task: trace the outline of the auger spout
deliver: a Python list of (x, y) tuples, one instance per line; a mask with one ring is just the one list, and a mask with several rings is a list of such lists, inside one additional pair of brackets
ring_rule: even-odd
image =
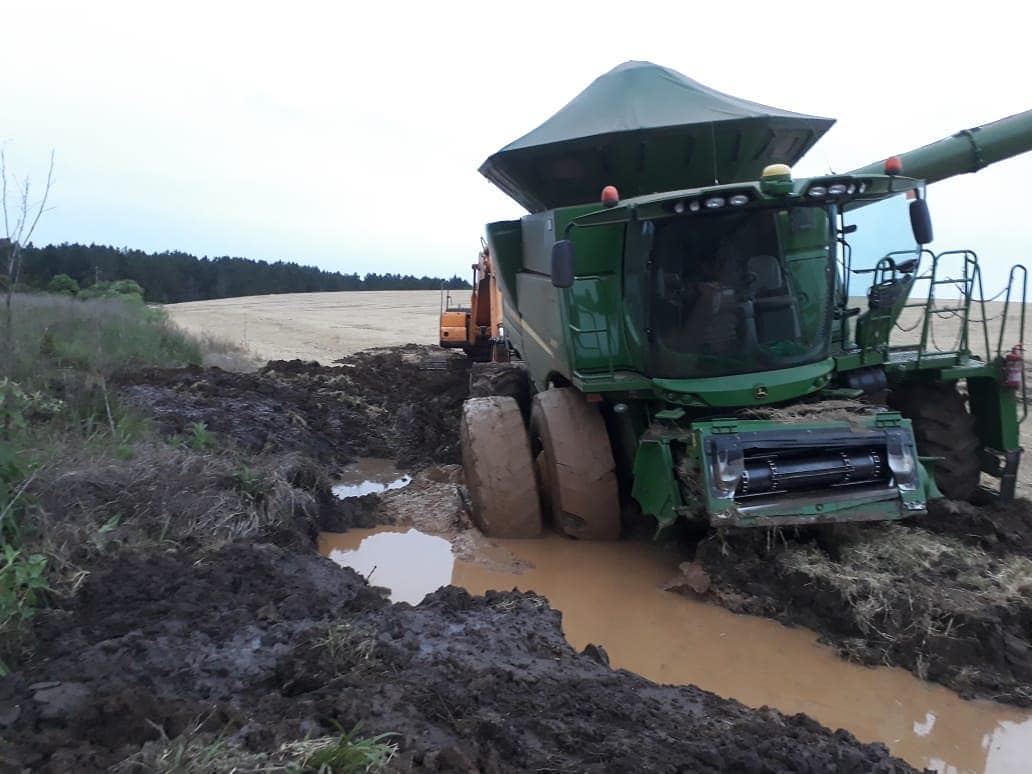
[[(903, 175), (932, 183), (958, 175), (976, 172), (989, 165), (1032, 150), (1032, 109), (973, 128), (963, 130), (949, 137), (898, 155), (902, 163)], [(883, 172), (884, 159), (851, 171), (853, 175), (879, 174)]]

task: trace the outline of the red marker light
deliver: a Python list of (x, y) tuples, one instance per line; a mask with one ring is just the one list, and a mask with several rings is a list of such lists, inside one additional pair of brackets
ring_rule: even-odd
[(897, 175), (901, 174), (903, 168), (901, 159), (897, 156), (887, 158), (884, 164), (884, 171), (886, 175)]
[(619, 193), (616, 187), (612, 185), (608, 185), (603, 188), (601, 195), (601, 201), (604, 206), (610, 207), (616, 205), (619, 201), (620, 198)]

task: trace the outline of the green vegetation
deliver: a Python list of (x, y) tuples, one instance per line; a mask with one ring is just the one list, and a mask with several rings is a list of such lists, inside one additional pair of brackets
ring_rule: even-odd
[(363, 277), (280, 261), (272, 263), (233, 257), (200, 258), (178, 251), (152, 253), (108, 246), (65, 243), (38, 248), (28, 245), (21, 250), (22, 282), (29, 288), (48, 288), (51, 292), (72, 293), (73, 281), (88, 296), (109, 294), (111, 287), (125, 281), (111, 282), (112, 278), (124, 278), (134, 283), (147, 301), (165, 303), (277, 293), (330, 291), (439, 289), (443, 285), (450, 289), (469, 289), (469, 282), (457, 276), (446, 279), (438, 277), (368, 273)]
[(371, 738), (357, 737), (358, 727), (349, 732), (341, 730), (338, 736), (319, 737), (285, 744), (271, 754), (246, 750), (221, 734), (206, 733), (202, 730), (207, 719), (202, 719), (191, 729), (171, 740), (160, 727), (161, 739), (147, 744), (137, 753), (121, 762), (113, 770), (122, 774), (141, 772), (164, 774), (221, 774), (225, 772), (266, 772), (270, 774), (373, 774), (384, 771), (397, 753), (397, 745), (389, 741), (395, 734), (381, 734)]
[(80, 290), (79, 283), (73, 278), (66, 274), (61, 273), (52, 277), (47, 286), (47, 291), (51, 293), (62, 293), (74, 296), (78, 294)]
[(308, 740), (285, 745), (283, 751), (299, 762), (301, 771), (340, 774), (354, 774), (382, 771), (393, 758), (397, 750), (397, 745), (386, 741), (395, 735), (388, 733), (367, 739), (356, 738), (357, 728), (349, 732), (341, 731), (339, 736)]
[[(52, 590), (47, 577), (60, 572), (73, 545), (56, 546), (43, 531), (32, 487), (53, 468), (55, 459), (78, 450), (95, 458), (110, 455), (123, 460), (133, 454), (131, 444), (146, 434), (146, 424), (112, 398), (108, 381), (130, 367), (196, 364), (202, 359), (198, 344), (170, 325), (163, 313), (145, 306), (130, 285), (122, 285), (117, 297), (79, 300), (66, 293), (50, 295), (14, 295), (11, 300), (11, 328), (0, 323), (0, 339), (6, 348), (0, 368), (0, 672), (5, 671), (3, 661), (18, 653), (30, 619)], [(80, 535), (76, 543), (103, 547), (119, 521), (109, 514), (96, 527), (89, 520), (82, 525), (90, 534)], [(61, 279), (53, 284), (70, 289), (72, 284)]]
[(40, 295), (15, 294), (12, 305), (12, 354), (2, 369), (10, 378), (38, 389), (71, 372), (90, 374), (103, 380), (126, 370), (150, 366), (175, 366), (201, 363), (201, 352), (197, 343), (170, 323), (163, 311), (145, 306), (135, 293), (116, 293), (111, 296), (81, 300), (63, 295)]

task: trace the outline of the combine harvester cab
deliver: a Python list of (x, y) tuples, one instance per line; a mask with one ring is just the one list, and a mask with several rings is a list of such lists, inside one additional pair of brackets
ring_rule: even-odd
[[(973, 321), (985, 319), (977, 260), (970, 251), (932, 255), (924, 246), (933, 238), (922, 178), (941, 179), (1032, 148), (1032, 112), (1015, 116), (852, 173), (793, 180), (790, 167), (830, 128), (832, 121), (762, 106), (713, 91), (669, 69), (631, 61), (603, 76), (539, 128), (490, 157), (480, 171), (532, 212), (520, 220), (488, 224), (488, 241), (503, 301), (507, 343), (522, 359), (535, 390), (522, 474), (490, 469), (484, 449), (464, 449), (464, 462), (474, 484), (474, 510), (505, 488), (533, 488), (536, 469), (546, 511), (560, 530), (577, 537), (615, 537), (620, 528), (620, 493), (656, 519), (660, 537), (686, 519), (739, 527), (898, 519), (924, 511), (930, 497), (973, 495), (983, 471), (1001, 478), (1000, 494), (1012, 497), (1019, 454), (1016, 407), (1025, 389), (1004, 349), (1006, 335), (1022, 336), (1023, 328), (999, 331), (995, 349), (971, 349)], [(854, 263), (850, 243), (863, 210), (889, 201), (908, 206), (913, 245), (887, 245)], [(959, 321), (957, 345), (942, 353), (930, 344), (938, 317)], [(1005, 300), (1024, 303), (1024, 269), (1014, 270)], [(850, 304), (850, 290), (865, 276), (872, 280), (865, 309)], [(899, 342), (893, 332), (918, 316), (919, 340)], [(475, 434), (471, 410), (464, 420), (464, 440)], [(481, 403), (478, 422), (494, 421)], [(509, 446), (517, 430), (506, 425)], [(489, 533), (492, 519), (477, 519)], [(956, 389), (964, 379), (968, 400)]]

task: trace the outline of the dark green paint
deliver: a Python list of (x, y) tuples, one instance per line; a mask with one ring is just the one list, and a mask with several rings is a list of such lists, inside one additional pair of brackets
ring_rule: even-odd
[[(488, 238), (506, 301), (505, 326), (539, 390), (558, 380), (602, 396), (621, 481), (665, 533), (685, 514), (705, 514), (716, 523), (731, 508), (735, 526), (899, 518), (919, 511), (937, 491), (924, 464), (918, 462), (909, 423), (887, 415), (871, 420), (875, 435), (896, 420), (919, 483), (879, 492), (841, 489), (745, 509), (707, 494), (709, 461), (702, 450), (708, 436), (764, 424), (713, 422), (711, 417), (754, 406), (788, 403), (808, 396), (839, 397), (858, 394), (847, 379), (861, 369), (883, 369), (889, 384), (966, 379), (989, 474), (1001, 473), (993, 451), (1017, 454), (1016, 393), (1002, 386), (1001, 344), (992, 352), (985, 331), (966, 333), (955, 351), (940, 352), (931, 346), (932, 328), (923, 328), (918, 347), (895, 344), (896, 321), (911, 306), (927, 313), (937, 295), (934, 283), (928, 299), (910, 300), (913, 277), (896, 270), (905, 255), (888, 252), (873, 279), (900, 290), (888, 303), (869, 304), (857, 317), (847, 313), (850, 272), (835, 231), (840, 213), (923, 188), (924, 182), (959, 174), (1032, 148), (1032, 111), (970, 131), (903, 155), (904, 170), (913, 177), (883, 175), (880, 163), (844, 175), (756, 180), (765, 163), (793, 163), (831, 122), (753, 105), (727, 122), (707, 112), (726, 97), (673, 73), (676, 95), (667, 94), (662, 68), (636, 62), (606, 75), (546, 124), (488, 159), (482, 172), (534, 213), (520, 220), (490, 224)], [(569, 289), (554, 288), (550, 281), (552, 244), (568, 238), (575, 252), (575, 281)], [(729, 311), (739, 339), (723, 352), (708, 338)], [(980, 294), (980, 274), (973, 253), (964, 255), (964, 283), (973, 294)], [(626, 197), (610, 208), (594, 203), (604, 185), (615, 183)], [(923, 267), (937, 273), (940, 256), (922, 251)], [(846, 428), (829, 423), (811, 426), (791, 425), (792, 432), (815, 428), (846, 432)], [(986, 317), (966, 304), (956, 312), (966, 321)], [(674, 471), (677, 467), (699, 486), (683, 487)], [(688, 313), (701, 309), (702, 329)], [(710, 199), (723, 199), (724, 207), (708, 208)]]

